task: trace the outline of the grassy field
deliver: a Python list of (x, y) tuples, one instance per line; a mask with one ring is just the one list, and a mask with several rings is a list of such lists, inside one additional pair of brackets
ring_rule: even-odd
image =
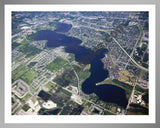
[(23, 74), (20, 78), (28, 84), (30, 85), (35, 78), (38, 74), (38, 73), (32, 70), (29, 70)]
[(114, 114), (106, 110), (105, 112), (104, 110), (104, 115), (114, 115)]
[(29, 107), (26, 103), (22, 108), (26, 113), (30, 108), (30, 105)]
[(51, 89), (55, 87), (57, 85), (51, 82), (48, 82), (45, 86), (49, 89)]
[(86, 71), (81, 70), (83, 71), (78, 72), (78, 75), (81, 81), (82, 80), (86, 79), (90, 76), (91, 72), (90, 74), (89, 70), (84, 70)]
[(41, 50), (35, 47), (34, 47), (27, 43), (27, 44), (21, 46), (20, 44), (21, 47), (19, 47), (19, 51), (27, 55), (27, 57), (33, 56), (41, 52)]
[(129, 108), (127, 110), (127, 115), (148, 115), (149, 111), (148, 108), (143, 107), (137, 104), (133, 104), (136, 106), (129, 106)]
[(13, 82), (18, 79), (21, 77), (19, 76), (21, 76), (27, 71), (29, 70), (23, 65), (21, 65), (15, 69), (12, 73), (12, 82)]
[(26, 55), (26, 57), (31, 57), (41, 52), (41, 50), (37, 48), (32, 46), (29, 44), (30, 40), (25, 39), (20, 43), (15, 43), (15, 41), (12, 45), (12, 49), (17, 48), (18, 48), (18, 50)]
[(38, 74), (38, 73), (34, 71), (29, 69), (25, 66), (24, 65), (20, 65), (19, 67), (15, 69), (12, 73), (12, 82), (13, 82), (18, 79), (22, 79), (24, 81), (28, 84), (31, 84), (32, 82)]
[(69, 92), (69, 91), (62, 89), (61, 91), (68, 96), (71, 97), (72, 93)]
[(63, 58), (59, 56), (60, 57), (58, 57), (52, 62), (48, 65), (47, 64), (46, 68), (53, 72), (56, 71), (57, 71), (61, 68), (63, 67), (63, 66), (67, 61)]
[(137, 85), (135, 88), (135, 90), (140, 92), (145, 93), (149, 90), (148, 89), (144, 89), (140, 87)]
[(30, 42), (26, 39), (24, 39), (20, 44), (18, 47), (18, 48), (22, 48), (23, 47)]
[(69, 70), (71, 67), (71, 65), (67, 63), (65, 65), (64, 63), (64, 67), (63, 65), (64, 70)]

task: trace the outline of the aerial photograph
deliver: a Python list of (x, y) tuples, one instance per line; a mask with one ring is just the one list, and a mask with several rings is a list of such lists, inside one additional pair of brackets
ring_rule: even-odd
[(109, 115), (149, 115), (149, 11), (12, 11), (11, 20), (12, 25), (11, 30), (11, 41), (12, 45), (11, 52), (11, 64), (12, 68), (11, 73), (12, 78), (11, 93), (11, 114), (14, 115), (96, 115), (100, 116)]

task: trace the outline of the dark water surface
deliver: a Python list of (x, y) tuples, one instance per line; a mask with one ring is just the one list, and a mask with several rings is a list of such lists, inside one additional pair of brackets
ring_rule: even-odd
[(71, 29), (72, 25), (67, 24), (63, 23), (58, 23), (56, 26), (56, 31), (55, 29), (56, 32), (65, 33), (69, 31)]
[[(101, 60), (104, 56), (104, 55), (107, 51), (107, 49), (99, 50), (96, 55), (96, 56), (91, 59), (84, 61), (84, 57), (90, 55), (88, 54), (93, 52), (92, 50), (80, 45), (82, 41), (78, 39), (73, 37), (69, 37), (63, 34), (56, 32), (63, 32), (61, 33), (67, 32), (70, 28), (71, 27), (63, 24), (62, 27), (60, 24), (56, 31), (44, 30), (40, 31), (40, 33), (35, 38), (35, 40), (48, 40), (47, 45), (47, 46), (51, 48), (54, 47), (65, 46), (65, 52), (69, 53), (73, 53), (75, 56), (75, 60), (84, 64), (91, 64), (91, 66), (90, 70), (91, 74), (89, 78), (84, 81), (82, 85), (82, 91), (87, 94), (95, 93), (99, 98), (100, 99), (107, 102), (116, 103), (116, 104), (122, 106), (124, 109), (127, 105), (128, 101), (127, 102), (125, 91), (121, 88), (114, 85), (110, 85), (106, 84), (96, 86), (96, 83), (103, 81), (104, 79), (108, 77), (108, 71), (103, 69), (103, 64)], [(65, 29), (63, 28), (68, 27)]]

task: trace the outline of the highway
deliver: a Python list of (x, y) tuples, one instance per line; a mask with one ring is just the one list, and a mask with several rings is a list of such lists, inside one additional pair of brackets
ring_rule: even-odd
[(127, 53), (121, 45), (120, 45), (116, 39), (112, 37), (113, 39), (119, 46), (126, 54), (136, 66), (145, 71), (147, 71), (149, 70), (145, 68), (140, 65)]

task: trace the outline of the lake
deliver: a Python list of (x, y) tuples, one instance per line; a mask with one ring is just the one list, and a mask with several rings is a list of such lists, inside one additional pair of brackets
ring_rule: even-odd
[(89, 55), (89, 53), (93, 53), (93, 51), (92, 50), (80, 45), (82, 42), (81, 40), (73, 37), (66, 36), (65, 33), (68, 32), (71, 27), (72, 26), (62, 23), (64, 24), (58, 24), (57, 27), (58, 27), (55, 31), (45, 30), (40, 31), (38, 35), (35, 38), (35, 40), (48, 40), (47, 45), (47, 47), (52, 48), (58, 47), (61, 46), (65, 46), (65, 52), (74, 54), (75, 56), (75, 60), (84, 64), (91, 64), (91, 66), (90, 70), (91, 74), (90, 77), (85, 80), (82, 84), (82, 91), (87, 94), (91, 94), (94, 93), (98, 96), (100, 100), (102, 100), (106, 102), (114, 103), (124, 108), (127, 106), (128, 102), (125, 91), (121, 88), (114, 85), (105, 84), (96, 86), (96, 83), (100, 82), (107, 78), (108, 76), (108, 71), (103, 68), (103, 64), (101, 60), (105, 55), (105, 54), (107, 51), (107, 49), (105, 49), (97, 51), (98, 54), (91, 59), (84, 61), (84, 57)]

